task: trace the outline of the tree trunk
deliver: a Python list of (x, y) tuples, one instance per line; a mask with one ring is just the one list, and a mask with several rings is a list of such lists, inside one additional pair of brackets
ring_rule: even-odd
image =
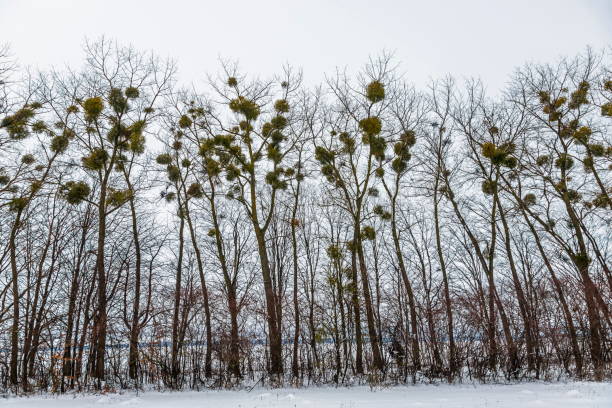
[[(134, 241), (135, 260), (134, 279), (134, 297), (132, 309), (132, 315), (130, 327), (129, 342), (129, 351), (128, 364), (129, 378), (133, 380), (138, 380), (138, 375), (139, 361), (138, 342), (140, 334), (140, 304), (141, 282), (141, 268), (142, 258), (140, 242), (140, 235), (138, 229), (137, 217), (133, 193), (129, 199), (131, 219), (132, 233)], [(134, 191), (127, 174), (125, 176), (128, 187), (132, 192)]]
[(503, 208), (497, 191), (493, 196), (497, 203), (504, 232), (504, 242), (513, 282), (519, 305), (519, 309), (524, 325), (526, 348), (527, 354), (528, 370), (532, 372), (535, 368), (535, 343), (533, 337), (532, 321), (529, 308), (516, 268), (512, 252), (511, 243), (511, 237), (509, 228)]
[(210, 308), (208, 290), (205, 277), (200, 249), (197, 243), (197, 238), (190, 214), (188, 205), (189, 203), (186, 197), (185, 206), (185, 216), (187, 220), (192, 245), (195, 253), (200, 281), (202, 287), (206, 332), (205, 372), (205, 378), (212, 378), (212, 330)]
[(297, 244), (296, 229), (298, 220), (296, 220), (299, 194), (299, 181), (298, 183), (296, 197), (292, 212), (291, 227), (292, 254), (293, 260), (293, 296), (294, 318), (294, 333), (293, 344), (292, 367), (292, 375), (295, 380), (299, 377), (299, 362), (298, 357), (300, 328), (300, 319), (298, 295), (298, 259)]
[[(356, 239), (355, 243), (358, 257), (362, 283), (362, 288), (364, 299), (368, 329), (373, 356), (373, 366), (378, 370), (382, 371), (384, 367), (384, 363), (382, 358), (373, 310), (368, 276), (361, 238), (358, 233), (353, 237)], [(357, 224), (356, 231), (359, 231)]]
[[(355, 330), (356, 354), (355, 359), (355, 368), (356, 374), (361, 375), (364, 373), (363, 362), (363, 344), (361, 324), (361, 316), (358, 292), (359, 292), (359, 286), (357, 268), (357, 253), (356, 248), (350, 248), (351, 254), (351, 277), (352, 281), (351, 285), (351, 296), (353, 309)], [(359, 232), (357, 228), (353, 235), (354, 239)]]
[(179, 243), (177, 264), (175, 286), (175, 292), (173, 314), (172, 337), (171, 366), (171, 388), (178, 389), (178, 380), (180, 369), (179, 365), (180, 337), (179, 328), (181, 327), (180, 320), (181, 297), (182, 283), (182, 270), (184, 243), (184, 234), (185, 216), (183, 212), (182, 206), (179, 201), (180, 226), (179, 224)]
[(266, 302), (267, 320), (269, 333), (270, 349), (270, 374), (278, 378), (282, 375), (283, 371), (282, 358), (282, 343), (280, 329), (280, 323), (277, 317), (277, 304), (272, 282), (271, 273), (265, 240), (264, 233), (259, 226), (258, 221), (253, 220), (258, 247), (258, 251), (261, 263)]
[(447, 327), (449, 339), (449, 378), (452, 380), (456, 373), (458, 368), (456, 345), (455, 346), (452, 308), (450, 296), (449, 281), (446, 268), (446, 264), (442, 248), (441, 237), (441, 230), (439, 221), (438, 194), (439, 177), (437, 174), (434, 189), (433, 199), (434, 207), (434, 224), (436, 244), (436, 248), (440, 269), (442, 276), (444, 289), (445, 309), (447, 321)]
[(102, 183), (100, 193), (98, 204), (98, 230), (97, 247), (95, 269), (98, 283), (97, 302), (97, 309), (94, 321), (94, 327), (92, 334), (93, 363), (91, 366), (91, 375), (98, 380), (99, 387), (105, 376), (105, 356), (107, 325), (107, 311), (106, 282), (105, 259), (106, 217), (106, 183)]
[(18, 272), (16, 250), (16, 238), (21, 220), (22, 210), (20, 207), (17, 211), (9, 238), (10, 261), (11, 269), (12, 286), (13, 308), (13, 316), (11, 330), (11, 353), (9, 371), (9, 378), (10, 382), (13, 386), (17, 386), (19, 381), (18, 379), (19, 335), (19, 320), (20, 318)]

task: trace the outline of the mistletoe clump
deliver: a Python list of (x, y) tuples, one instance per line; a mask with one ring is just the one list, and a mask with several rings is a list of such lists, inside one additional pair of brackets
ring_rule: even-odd
[(537, 156), (536, 163), (538, 166), (542, 166), (546, 165), (550, 163), (550, 156), (546, 155), (542, 155), (538, 157)]
[(379, 81), (373, 81), (369, 83), (366, 89), (366, 97), (370, 102), (375, 103), (382, 101), (385, 97), (385, 92), (384, 85)]
[(63, 198), (70, 204), (76, 205), (80, 203), (89, 197), (91, 190), (89, 186), (86, 182), (82, 181), (71, 181), (66, 183), (60, 187), (60, 192)]
[(170, 154), (164, 153), (159, 155), (158, 155), (156, 159), (156, 162), (161, 165), (167, 165), (171, 163), (172, 161), (172, 156), (171, 158)]
[(186, 115), (182, 115), (179, 120), (178, 122), (178, 126), (181, 128), (189, 128), (192, 124), (192, 120)]
[(556, 99), (552, 99), (549, 93), (545, 91), (540, 91), (538, 94), (540, 102), (542, 106), (542, 111), (548, 115), (548, 121), (553, 122), (560, 120), (562, 115), (559, 109), (567, 102), (567, 98), (562, 96)]
[(26, 138), (30, 135), (29, 124), (35, 115), (35, 110), (39, 105), (35, 104), (31, 104), (20, 109), (13, 114), (6, 117), (0, 122), (0, 128), (5, 128), (10, 138), (14, 140), (22, 140)]
[(338, 260), (342, 257), (342, 253), (339, 247), (335, 245), (329, 245), (326, 251), (330, 259), (334, 260)]
[(382, 220), (387, 221), (391, 219), (392, 218), (392, 214), (384, 209), (381, 205), (375, 205), (373, 209), (374, 214), (378, 215)]
[(536, 198), (535, 194), (531, 193), (527, 193), (523, 198), (522, 203), (527, 207), (531, 206), (536, 204)]
[(94, 171), (101, 170), (104, 166), (109, 157), (108, 153), (105, 149), (97, 148), (92, 150), (92, 151), (89, 155), (81, 158), (83, 165), (86, 169)]
[(129, 189), (123, 190), (110, 188), (106, 201), (107, 205), (118, 207), (122, 205), (132, 198), (134, 194), (133, 190)]
[(41, 134), (46, 131), (48, 131), (48, 129), (46, 123), (43, 121), (37, 121), (33, 123), (31, 127), (32, 132), (36, 133), (37, 134)]
[(177, 166), (173, 165), (168, 165), (166, 170), (167, 170), (168, 179), (172, 182), (177, 182), (180, 178), (180, 170)]
[(572, 168), (574, 163), (574, 162), (571, 156), (567, 154), (563, 153), (559, 155), (559, 156), (555, 161), (555, 167), (559, 168), (561, 170), (568, 170)]
[(116, 88), (112, 88), (109, 93), (108, 98), (108, 102), (111, 107), (118, 115), (123, 113), (128, 110), (128, 104), (127, 99), (124, 95), (121, 89)]
[(498, 146), (491, 142), (484, 142), (481, 147), (481, 151), (482, 155), (490, 160), (494, 165), (499, 166), (503, 166), (508, 168), (512, 168), (516, 167), (517, 163), (517, 159), (511, 155), (514, 153), (515, 147), (513, 143), (504, 143)]
[(135, 99), (139, 97), (140, 95), (140, 93), (138, 89), (134, 87), (127, 87), (125, 91), (125, 96), (130, 99)]
[(15, 197), (9, 201), (9, 211), (14, 212), (20, 212), (25, 209), (29, 201), (26, 197)]
[(0, 186), (3, 186), (9, 183), (10, 179), (11, 178), (7, 175), (3, 173), (3, 169), (1, 167), (0, 169)]
[(335, 158), (335, 154), (331, 151), (322, 146), (317, 146), (315, 149), (315, 158), (321, 165), (321, 172), (331, 184), (336, 180), (333, 163)]
[(59, 135), (54, 137), (51, 141), (51, 143), (50, 148), (52, 152), (59, 154), (63, 153), (67, 148), (69, 144), (69, 139), (67, 136), (63, 135)]
[(409, 130), (401, 134), (399, 142), (395, 143), (394, 148), (395, 157), (391, 164), (392, 169), (398, 174), (403, 172), (407, 169), (407, 164), (411, 158), (410, 148), (416, 143), (416, 136), (414, 131)]
[(343, 144), (343, 152), (350, 154), (351, 154), (355, 151), (356, 145), (355, 139), (348, 133), (347, 132), (343, 132), (339, 135), (339, 139)]
[(369, 139), (369, 137), (374, 136), (380, 134), (382, 128), (382, 124), (379, 118), (375, 116), (364, 118), (364, 119), (360, 120), (359, 125), (360, 130), (364, 133), (364, 142), (366, 142), (366, 135)]
[(280, 179), (284, 172), (282, 169), (276, 169), (276, 170), (268, 172), (265, 179), (267, 184), (277, 189), (282, 190), (286, 189), (288, 186), (287, 180)]
[(24, 154), (21, 159), (21, 163), (25, 164), (26, 165), (30, 165), (34, 163), (35, 161), (35, 157), (31, 154)]
[(568, 106), (571, 109), (578, 109), (581, 105), (589, 103), (587, 96), (588, 96), (588, 92), (590, 88), (590, 84), (586, 81), (582, 81), (574, 92), (572, 92)]
[(94, 97), (86, 99), (83, 103), (82, 106), (85, 112), (85, 117), (87, 121), (92, 122), (96, 120), (102, 112), (104, 108), (104, 104), (101, 97)]
[(197, 183), (193, 183), (188, 187), (187, 191), (187, 195), (194, 198), (200, 198), (203, 196), (203, 192), (201, 184)]
[(365, 226), (361, 229), (361, 233), (360, 235), (362, 239), (367, 240), (374, 240), (376, 235), (375, 229), (371, 226)]
[(587, 126), (582, 126), (574, 131), (573, 135), (572, 135), (574, 139), (580, 143), (580, 144), (585, 145), (589, 142), (589, 139), (592, 133), (592, 130)]
[(145, 138), (142, 132), (138, 132), (134, 131), (135, 132), (131, 132), (129, 139), (129, 145), (128, 147), (130, 151), (136, 154), (140, 154), (144, 153), (145, 143)]
[(281, 130), (285, 128), (287, 125), (287, 118), (281, 115), (276, 115), (278, 116), (273, 117), (270, 122), (271, 126), (275, 129)]
[(247, 120), (256, 120), (260, 113), (260, 107), (253, 101), (242, 96), (237, 97), (239, 98), (234, 99), (229, 103), (229, 107), (233, 112), (243, 114)]
[(609, 198), (607, 194), (601, 193), (600, 192), (592, 201), (592, 203), (595, 207), (600, 208), (605, 208), (609, 207), (612, 208), (612, 202)]
[(497, 189), (497, 184), (495, 181), (488, 179), (490, 180), (487, 180), (483, 181), (481, 187), (484, 194), (488, 195), (492, 195), (496, 193)]
[(285, 99), (279, 99), (281, 100), (277, 100), (274, 105), (274, 109), (279, 113), (285, 113), (289, 112), (290, 107), (288, 103)]

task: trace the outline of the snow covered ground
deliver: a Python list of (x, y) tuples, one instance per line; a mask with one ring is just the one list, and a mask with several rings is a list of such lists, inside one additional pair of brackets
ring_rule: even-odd
[(204, 407), (219, 408), (362, 408), (414, 407), (442, 407), (446, 408), (499, 407), (517, 408), (543, 407), (566, 408), (572, 407), (589, 408), (612, 408), (612, 383), (603, 383), (572, 382), (551, 384), (541, 383), (527, 383), (507, 385), (424, 385), (395, 387), (373, 391), (366, 387), (341, 388), (315, 387), (299, 389), (255, 389), (250, 392), (244, 391), (215, 391), (163, 393), (155, 392), (102, 395), (86, 395), (53, 397), (45, 396), (0, 399), (0, 408), (20, 408), (41, 407), (45, 408), (98, 407), (156, 407), (175, 408), (181, 407), (194, 408)]

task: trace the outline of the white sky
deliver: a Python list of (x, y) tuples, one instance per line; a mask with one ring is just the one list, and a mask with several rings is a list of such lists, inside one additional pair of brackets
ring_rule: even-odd
[(360, 67), (368, 58), (384, 49), (394, 52), (408, 78), (418, 86), (449, 73), (457, 77), (480, 76), (491, 91), (501, 88), (513, 69), (527, 61), (552, 62), (562, 55), (575, 55), (589, 45), (599, 49), (610, 46), (612, 38), (612, 0), (523, 0), (501, 1), (490, 0), (418, 1), (312, 0), (308, 1), (224, 0), (207, 1), (181, 0), (0, 0), (0, 43), (8, 42), (20, 64), (41, 68), (80, 64), (83, 58), (82, 46), (85, 38), (96, 38), (103, 34), (120, 42), (177, 59), (181, 81), (197, 83), (204, 80), (204, 72), (217, 72), (219, 57), (238, 59), (244, 71), (265, 76), (277, 73), (284, 62), (303, 68), (307, 83), (318, 83), (337, 66)]

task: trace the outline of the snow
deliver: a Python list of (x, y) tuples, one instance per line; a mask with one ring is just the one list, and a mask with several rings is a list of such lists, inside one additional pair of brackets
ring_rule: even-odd
[(85, 395), (81, 394), (58, 396), (11, 397), (0, 399), (0, 408), (28, 408), (33, 407), (56, 408), (81, 408), (86, 407), (111, 408), (115, 407), (172, 408), (184, 407), (191, 408), (207, 407), (216, 408), (332, 408), (442, 407), (447, 408), (499, 407), (516, 408), (544, 407), (565, 408), (575, 407), (586, 408), (612, 408), (612, 383), (569, 382), (565, 383), (524, 383), (508, 385), (430, 385), (400, 386), (374, 390), (364, 386), (348, 388), (314, 387), (297, 389), (293, 388), (269, 389), (257, 388), (251, 391), (225, 391), (147, 392), (138, 394), (131, 392), (102, 395)]

